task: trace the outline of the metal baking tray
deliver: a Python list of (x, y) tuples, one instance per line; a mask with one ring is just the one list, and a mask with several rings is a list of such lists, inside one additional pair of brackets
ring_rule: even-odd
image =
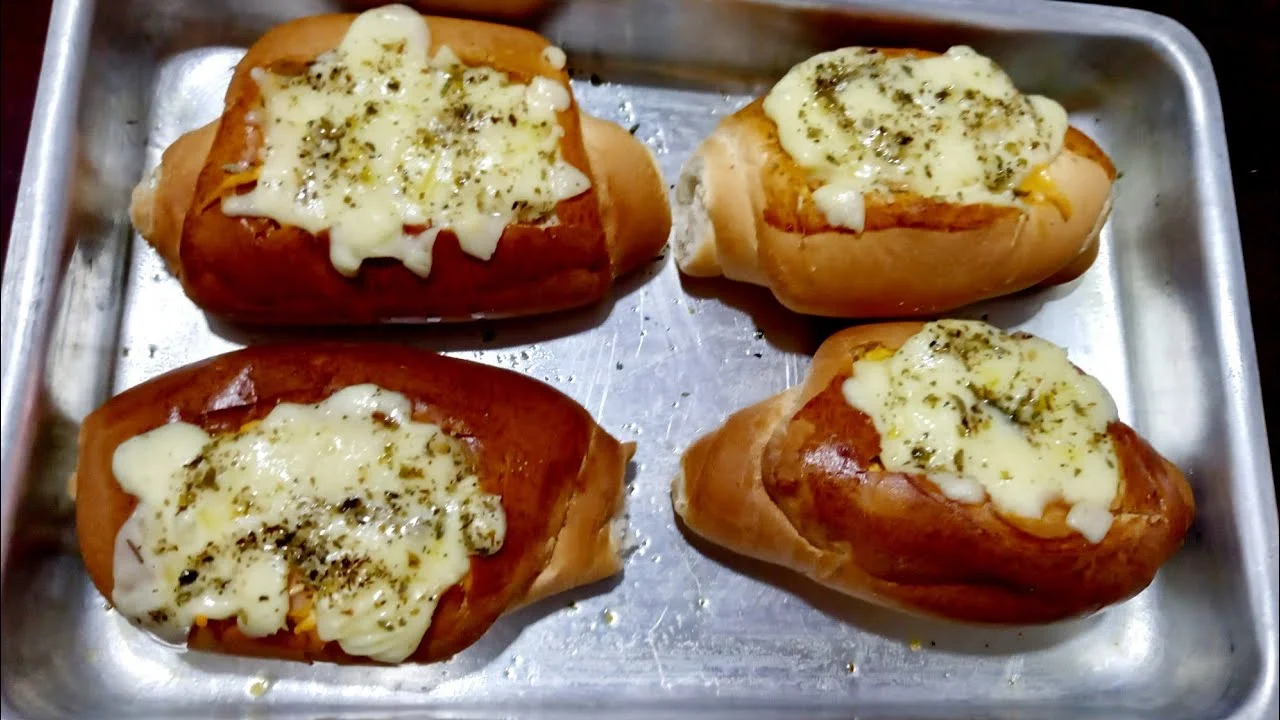
[(74, 464), (78, 420), (111, 394), (186, 363), (252, 342), (325, 333), (249, 333), (208, 318), (188, 301), (152, 251), (131, 232), (126, 213), (130, 188), (179, 134), (217, 116), (231, 69), (253, 38), (282, 19), (337, 8), (325, 1), (56, 0), (3, 285), (3, 708), (5, 717), (131, 716), (641, 716), (1275, 718), (1277, 713), (1277, 522), (1220, 105), (1209, 59), (1188, 30), (1165, 18), (1132, 10), (1010, 0), (878, 0), (867, 2), (688, 0), (569, 0), (529, 20), (568, 51), (581, 106), (630, 128), (652, 148), (669, 180), (716, 121), (768, 87), (788, 66), (817, 51), (852, 44), (924, 46), (973, 45), (1004, 63), (1021, 87), (1063, 100), (1074, 122), (1099, 141), (1123, 172), (1099, 262), (1073, 286), (983, 304), (962, 313), (1037, 332), (1061, 344), (1112, 390), (1124, 417), (1189, 474), (1201, 510), (1186, 545), (1142, 595), (1089, 619), (1042, 628), (984, 629), (914, 619), (849, 600), (775, 569), (736, 557), (685, 536), (673, 520), (667, 491), (684, 446), (736, 410), (798, 381), (819, 342), (841, 324), (786, 313), (764, 291), (728, 283), (682, 280), (668, 258), (658, 258), (596, 307), (540, 319), (356, 331), (345, 334), (418, 344), (545, 379), (582, 403), (614, 434), (639, 443), (629, 497), (634, 543), (622, 577), (539, 604), (501, 621), (476, 645), (445, 664), (388, 668), (314, 666), (182, 652), (156, 643), (129, 626), (92, 588), (78, 558), (66, 479)]

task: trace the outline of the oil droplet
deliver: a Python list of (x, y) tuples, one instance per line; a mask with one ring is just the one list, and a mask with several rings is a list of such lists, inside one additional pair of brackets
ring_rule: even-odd
[(652, 149), (655, 155), (666, 155), (668, 152), (664, 130), (660, 127), (650, 138), (646, 140), (646, 144)]
[(920, 639), (911, 639), (909, 647), (912, 652), (919, 652), (922, 648), (923, 645)]
[(617, 623), (618, 619), (618, 614), (611, 609), (605, 609), (602, 614), (602, 619), (605, 624), (611, 626)]
[(643, 556), (647, 555), (647, 551), (650, 544), (650, 538), (645, 538), (641, 539), (633, 529), (629, 531), (631, 534), (631, 542), (629, 548), (632, 554), (639, 556)]
[(635, 122), (635, 118), (634, 107), (631, 101), (627, 100), (619, 104), (618, 109), (619, 115), (624, 124), (628, 125)]
[(266, 677), (260, 677), (252, 679), (247, 688), (248, 694), (254, 698), (261, 698), (271, 689), (272, 681)]

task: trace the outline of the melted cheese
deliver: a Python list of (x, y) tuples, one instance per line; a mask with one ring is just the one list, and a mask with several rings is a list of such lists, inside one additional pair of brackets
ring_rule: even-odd
[(567, 63), (567, 57), (564, 51), (560, 48), (556, 46), (547, 46), (543, 51), (542, 56), (545, 62), (553, 68), (557, 70), (563, 70)]
[(1039, 519), (1050, 502), (1059, 501), (1071, 506), (1065, 522), (1094, 543), (1106, 536), (1112, 517), (1109, 510), (1120, 486), (1119, 462), (1107, 427), (1118, 418), (1114, 402), (1097, 380), (1076, 370), (1062, 348), (1026, 334), (1008, 334), (982, 322), (946, 320), (928, 324), (890, 356), (868, 354), (857, 360), (842, 390), (849, 404), (870, 416), (881, 438), (881, 462), (888, 471), (926, 474), (945, 496), (962, 503), (978, 503), (987, 497), (1003, 513)]
[(113, 601), (119, 610), (168, 640), (182, 641), (192, 625), (233, 616), (244, 633), (258, 638), (286, 628), (292, 619), (298, 632), (313, 626), (322, 641), (337, 641), (347, 653), (387, 662), (403, 661), (421, 642), (440, 594), (467, 574), (470, 555), (497, 552), (505, 536), (505, 515), (499, 497), (482, 491), (457, 442), (437, 426), (411, 420), (411, 403), (405, 396), (369, 385), (347, 387), (315, 405), (280, 404), (258, 423), (214, 438), (195, 425), (176, 421), (123, 442), (113, 455), (113, 471), (121, 487), (140, 501), (116, 538)]
[(1027, 176), (1019, 185), (1018, 194), (1031, 202), (1046, 202), (1052, 205), (1057, 209), (1064, 219), (1069, 219), (1072, 213), (1072, 207), (1069, 199), (1060, 189), (1049, 174), (1047, 167), (1041, 167), (1035, 172)]
[(556, 114), (572, 104), (567, 87), (554, 80), (536, 76), (527, 86), (490, 67), (466, 67), (447, 46), (431, 57), (427, 22), (411, 9), (396, 4), (360, 14), (336, 49), (320, 56), (298, 75), (280, 75), (258, 67), (251, 73), (263, 93), (264, 106), (257, 118), (264, 132), (264, 155), (257, 183), (249, 192), (224, 198), (222, 208), (227, 215), (265, 217), (318, 234), (327, 231), (333, 267), (353, 276), (366, 258), (393, 257), (422, 277), (430, 274), (435, 238), (444, 228), (456, 233), (463, 251), (484, 261), (492, 257), (505, 227), (514, 222), (554, 224), (556, 203), (586, 191), (591, 183), (583, 173), (563, 159), (559, 144), (563, 131)]
[(991, 60), (966, 47), (957, 47), (933, 58), (889, 57), (873, 49), (848, 48), (820, 54), (794, 67), (766, 96), (764, 110), (777, 126), (782, 148), (819, 183), (813, 201), (833, 225), (861, 231), (865, 223), (865, 195), (910, 192), (951, 203), (1018, 205), (1024, 193), (1019, 187), (1024, 178), (1051, 162), (1061, 150), (1068, 124), (1065, 109), (1047, 97), (1021, 95), (1007, 75)]

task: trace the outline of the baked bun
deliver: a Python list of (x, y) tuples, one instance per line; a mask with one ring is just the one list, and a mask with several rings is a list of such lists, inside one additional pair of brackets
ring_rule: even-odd
[[(1063, 428), (1057, 439), (1043, 435), (1038, 455), (993, 483), (982, 483), (957, 473), (934, 410), (951, 412), (950, 395), (894, 396), (905, 410), (882, 432), (883, 416), (873, 417), (848, 400), (885, 383), (875, 364), (892, 362), (909, 347), (918, 383), (995, 388), (1021, 369), (1023, 380), (1037, 368), (1024, 362), (985, 365), (958, 379), (950, 362), (932, 354), (932, 365), (919, 362), (954, 330), (997, 339), (995, 347), (1023, 347), (1044, 355), (1053, 346), (1025, 335), (1006, 335), (980, 323), (945, 322), (866, 325), (842, 331), (822, 344), (805, 383), (732, 415), (723, 426), (697, 441), (683, 456), (683, 472), (673, 483), (673, 505), (689, 530), (735, 552), (786, 567), (855, 598), (914, 613), (982, 623), (1007, 624), (1044, 623), (1086, 614), (1139, 593), (1179, 546), (1194, 516), (1194, 501), (1183, 475), (1123, 422), (1105, 420), (1109, 398), (1095, 393), (1096, 407), (1079, 393), (1099, 385), (1059, 357), (1071, 370), (1011, 410), (991, 394), (988, 407), (969, 408), (965, 428), (975, 428), (964, 472), (981, 473), (1027, 457), (1019, 435), (985, 455), (973, 450), (1011, 427), (999, 405), (1022, 421)], [(1019, 502), (1038, 499), (1028, 493), (1059, 470), (1056, 460), (1084, 447), (1071, 461), (1082, 475), (1064, 465), (1063, 491), (1041, 493), (1042, 514), (1018, 512)], [(891, 463), (896, 442), (911, 442), (921, 426), (933, 431), (935, 448)], [(1099, 426), (1089, 445), (1073, 448), (1076, 413)], [(939, 465), (935, 470), (895, 469), (895, 465)]]
[[(159, 252), (193, 301), (207, 311), (244, 324), (345, 324), (527, 315), (589, 304), (603, 297), (613, 280), (651, 259), (666, 242), (671, 223), (664, 184), (649, 150), (622, 128), (581, 113), (571, 95), (562, 53), (533, 32), (481, 22), (421, 16), (400, 5), (359, 14), (301, 18), (272, 29), (252, 46), (235, 70), (220, 119), (183, 136), (164, 152), (160, 166), (134, 192), (130, 215), (139, 233)], [(382, 52), (370, 66), (351, 61), (357, 52)], [(274, 98), (304, 98), (287, 106)], [(503, 88), (525, 88), (514, 96)]]
[[(162, 634), (177, 629), (189, 647), (238, 655), (339, 662), (424, 662), (445, 659), (475, 642), (499, 617), (525, 604), (621, 572), (625, 467), (635, 446), (620, 443), (600, 428), (580, 406), (550, 387), (516, 373), (396, 345), (307, 344), (248, 348), (185, 367), (123, 392), (89, 415), (82, 427), (75, 489), (79, 543), (86, 567), (96, 587), (131, 619)], [(399, 591), (402, 603), (383, 612), (388, 629), (428, 611), (424, 635), (399, 637), (400, 650), (375, 645), (360, 651), (359, 638), (322, 639), (324, 603), (381, 589), (382, 578)], [(226, 553), (271, 552), (273, 546), (288, 565), (287, 598), (276, 597), (285, 585), (256, 597), (265, 604), (287, 601), (288, 619), (276, 632), (252, 630), (253, 616), (238, 624), (233, 600), (259, 595), (236, 584), (275, 560), (227, 558)], [(349, 431), (367, 404), (372, 385), (379, 397), (404, 396), (404, 413), (373, 411), (375, 450), (385, 453), (373, 464), (360, 465), (358, 480), (331, 477), (369, 438)], [(314, 433), (328, 445), (314, 446), (309, 467), (305, 449), (281, 465), (242, 459), (267, 455), (226, 454), (239, 441), (265, 452), (291, 453), (316, 407), (343, 401), (341, 422), (332, 415)], [(455, 583), (440, 574), (451, 542), (472, 527), (489, 530), (483, 550), (469, 550)], [(187, 432), (211, 437), (178, 472), (180, 492), (166, 492), (164, 469)], [(427, 451), (382, 433), (427, 430), (432, 460), (402, 459)], [(407, 585), (437, 576), (444, 579), (417, 604), (404, 600)], [(456, 493), (416, 514), (407, 499), (428, 491)], [(153, 581), (148, 567), (183, 571), (152, 588), (158, 601), (136, 589)], [(475, 498), (487, 498), (500, 508), (495, 522), (469, 524), (484, 514)], [(361, 555), (358, 533), (373, 527), (380, 522), (373, 550)], [(462, 525), (435, 525), (435, 546), (427, 529), (442, 507)], [(426, 542), (403, 566), (395, 542)], [(185, 554), (199, 532), (213, 532), (210, 549)], [(233, 514), (222, 500), (239, 485), (252, 488), (250, 502), (236, 494)], [(158, 523), (162, 507), (166, 518), (184, 518), (168, 536)], [(138, 497), (123, 487), (135, 473), (144, 479)], [(356, 620), (372, 618), (381, 604), (372, 603), (355, 612)], [(338, 488), (341, 506), (323, 502), (324, 488)], [(222, 609), (192, 619), (193, 602)], [(267, 507), (273, 497), (295, 498), (274, 511)], [(161, 601), (182, 590), (196, 595), (185, 599)], [(269, 478), (248, 486), (246, 473)], [(444, 484), (430, 485), (436, 472), (445, 472)], [(130, 525), (149, 520), (153, 508), (157, 525)], [(235, 567), (230, 589), (224, 567)], [(178, 538), (167, 550), (163, 538)]]
[[(916, 85), (903, 92), (911, 109), (922, 108), (914, 130), (902, 112), (879, 116), (837, 115), (833, 122), (885, 122), (865, 138), (844, 137), (827, 127), (795, 125), (813, 132), (812, 138), (790, 140), (767, 110), (771, 99), (812, 119), (823, 101), (782, 86), (723, 120), (687, 163), (678, 182), (672, 245), (681, 271), (692, 276), (721, 276), (768, 287), (782, 304), (799, 313), (856, 318), (936, 315), (968, 304), (1035, 286), (1067, 282), (1084, 273), (1097, 256), (1100, 231), (1109, 213), (1115, 171), (1106, 154), (1082, 132), (1068, 125), (1061, 107), (1040, 97), (1019, 117), (1005, 117), (1014, 90), (1010, 83), (986, 111), (992, 122), (1011, 124), (1026, 118), (1028, 133), (1041, 126), (1038, 104), (1061, 119), (1061, 139), (1030, 139), (1022, 147), (1059, 141), (1057, 154), (1026, 150), (1032, 161), (1016, 173), (995, 176), (1003, 190), (952, 196), (917, 192), (908, 181), (913, 177), (945, 188), (932, 169), (950, 136), (929, 132), (930, 108), (965, 102), (955, 85)], [(818, 201), (825, 182), (848, 181), (860, 161), (851, 155), (818, 170), (801, 165), (783, 145), (792, 143), (815, 155), (825, 151), (824, 142), (844, 153), (841, 137), (857, 150), (864, 142), (875, 151), (888, 142), (886, 153), (918, 153), (884, 160), (885, 172), (902, 173), (880, 185), (861, 186), (848, 221), (836, 222)], [(993, 78), (1008, 80), (998, 68), (974, 53), (941, 56), (920, 50), (869, 50), (853, 48), (841, 52), (891, 63), (900, 58), (972, 62)], [(1006, 158), (1012, 166), (1027, 159), (1014, 154)], [(986, 137), (1002, 138), (1003, 128)]]

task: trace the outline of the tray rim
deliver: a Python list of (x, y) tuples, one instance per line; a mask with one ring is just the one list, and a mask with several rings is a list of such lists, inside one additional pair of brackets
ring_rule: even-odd
[[(1273, 718), (1280, 707), (1280, 687), (1277, 683), (1277, 599), (1280, 595), (1280, 550), (1275, 493), (1237, 215), (1219, 89), (1208, 52), (1189, 29), (1169, 17), (1138, 9), (1036, 0), (772, 0), (783, 7), (843, 6), (933, 22), (948, 22), (1008, 31), (1065, 32), (1098, 37), (1126, 37), (1141, 40), (1159, 51), (1176, 70), (1188, 95), (1196, 191), (1205, 202), (1199, 230), (1214, 240), (1203, 244), (1211, 277), (1209, 300), (1228, 402), (1225, 409), (1236, 526), (1253, 629), (1259, 641), (1259, 669), (1231, 718)], [(2, 402), (0, 420), (0, 585), (4, 577), (17, 502), (30, 461), (47, 349), (60, 286), (71, 196), (72, 157), (60, 150), (73, 144), (78, 122), (78, 109), (96, 3), (92, 0), (54, 0), (3, 272), (2, 347)], [(0, 718), (19, 717), (7, 697), (0, 697)]]
[(4, 301), (0, 315), (0, 370), (3, 393), (0, 397), (0, 529), (0, 584), (7, 564), (16, 495), (28, 465), (34, 437), (32, 417), (37, 411), (37, 393), (43, 377), (44, 363), (61, 277), (60, 269), (71, 195), (72, 159), (58, 149), (74, 145), (79, 98), (87, 57), (94, 5), (93, 0), (53, 0), (50, 18), (3, 271), (2, 294)]

